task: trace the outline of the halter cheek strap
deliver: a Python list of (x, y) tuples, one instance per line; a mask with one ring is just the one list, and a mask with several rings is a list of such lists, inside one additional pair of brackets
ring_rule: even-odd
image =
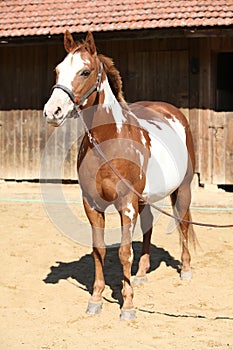
[(73, 102), (75, 110), (76, 110), (79, 117), (80, 112), (80, 107), (83, 106), (84, 101), (96, 90), (98, 93), (100, 89), (101, 80), (103, 71), (103, 64), (104, 63), (100, 62), (100, 68), (97, 76), (96, 83), (82, 96), (78, 99), (79, 101), (79, 103), (76, 102), (77, 96), (75, 96), (73, 92), (69, 88), (62, 84), (56, 84), (52, 87), (51, 92), (52, 93), (55, 88), (57, 88), (63, 90), (69, 97), (72, 102)]

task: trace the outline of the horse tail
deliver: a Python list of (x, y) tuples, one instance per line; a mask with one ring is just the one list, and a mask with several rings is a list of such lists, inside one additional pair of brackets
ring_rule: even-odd
[[(194, 228), (192, 224), (189, 224), (188, 229), (188, 242), (187, 242), (190, 247), (194, 249), (194, 251), (201, 247), (196, 235)], [(181, 229), (180, 225), (178, 223), (177, 227), (178, 227), (180, 242), (180, 244), (181, 246), (184, 239), (184, 236)], [(189, 221), (192, 221), (192, 216), (190, 210), (188, 210)]]

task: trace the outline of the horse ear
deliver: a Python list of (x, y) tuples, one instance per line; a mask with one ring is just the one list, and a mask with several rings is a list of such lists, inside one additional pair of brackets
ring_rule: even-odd
[(85, 44), (87, 49), (92, 55), (96, 53), (96, 48), (93, 36), (91, 32), (89, 30), (88, 32), (85, 40)]
[(67, 29), (64, 35), (64, 45), (65, 49), (67, 52), (68, 53), (72, 52), (75, 49), (76, 45), (76, 44), (73, 38), (71, 33), (70, 33)]

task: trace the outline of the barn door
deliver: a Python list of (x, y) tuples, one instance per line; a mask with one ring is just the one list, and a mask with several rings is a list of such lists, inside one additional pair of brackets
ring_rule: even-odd
[(233, 139), (232, 135), (233, 127), (233, 112), (217, 112), (213, 111), (212, 113), (210, 127), (209, 125), (210, 132), (212, 163), (211, 171), (212, 175), (212, 184), (233, 184)]
[(211, 152), (212, 156), (212, 183), (217, 184), (233, 184), (233, 139), (232, 135), (233, 129), (233, 87), (232, 83), (233, 75), (233, 52), (219, 52), (214, 56), (216, 69), (215, 92), (215, 111), (211, 111), (211, 122), (209, 127), (211, 132), (210, 140), (212, 140), (212, 148)]

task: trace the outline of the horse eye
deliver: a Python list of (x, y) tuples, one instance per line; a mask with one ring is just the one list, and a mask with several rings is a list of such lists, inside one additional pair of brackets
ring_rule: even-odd
[(81, 76), (88, 77), (90, 75), (90, 71), (88, 70), (84, 70), (81, 74)]

